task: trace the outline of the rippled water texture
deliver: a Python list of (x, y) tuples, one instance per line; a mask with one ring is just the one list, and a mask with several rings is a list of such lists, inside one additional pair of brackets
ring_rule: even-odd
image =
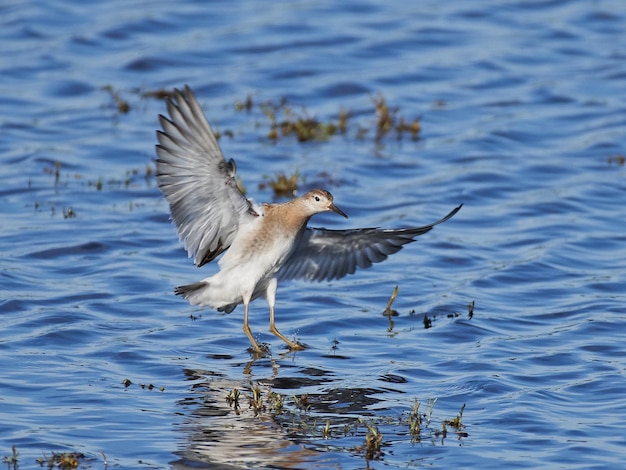
[[(20, 469), (40, 467), (36, 460), (62, 452), (83, 453), (82, 467), (99, 468), (114, 468), (505, 468), (620, 468), (626, 458), (625, 300), (626, 272), (625, 148), (626, 126), (626, 12), (622, 1), (322, 2), (99, 2), (10, 0), (0, 5), (0, 210), (1, 216), (0, 459), (17, 449)], [(329, 189), (350, 220), (329, 213), (312, 219), (313, 225), (340, 228), (374, 226), (399, 227), (432, 223), (461, 202), (461, 212), (381, 265), (333, 283), (282, 282), (277, 297), (277, 327), (310, 347), (293, 355), (268, 330), (268, 312), (263, 300), (252, 304), (251, 327), (258, 340), (270, 344), (272, 356), (253, 362), (243, 331), (241, 307), (228, 316), (192, 307), (173, 294), (173, 287), (207, 277), (216, 267), (195, 268), (182, 249), (153, 176), (155, 133), (165, 102), (146, 93), (190, 84), (221, 137), (224, 154), (235, 158), (247, 193), (258, 201), (274, 198), (267, 179), (281, 172), (300, 175), (299, 192), (319, 186)], [(315, 141), (301, 143), (293, 136), (270, 140), (270, 109), (283, 119), (295, 114), (337, 124), (341, 112), (349, 112), (346, 132)], [(376, 139), (375, 101), (384, 99), (395, 122), (420, 120), (419, 139), (392, 131)], [(381, 315), (396, 284), (400, 287), (392, 318)], [(239, 407), (225, 399), (236, 388), (240, 392)], [(250, 96), (251, 111), (235, 108)], [(258, 386), (263, 406), (252, 406)], [(411, 433), (410, 419), (424, 419)]]

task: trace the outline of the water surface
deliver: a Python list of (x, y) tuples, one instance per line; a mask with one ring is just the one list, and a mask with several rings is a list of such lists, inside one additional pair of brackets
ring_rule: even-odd
[[(0, 457), (9, 456), (16, 445), (20, 468), (40, 468), (36, 459), (54, 452), (81, 452), (90, 468), (115, 468), (415, 468), (420, 466), (478, 468), (620, 468), (624, 460), (626, 231), (624, 146), (626, 131), (626, 42), (621, 1), (419, 2), (301, 2), (260, 4), (251, 2), (59, 2), (9, 2), (0, 7), (1, 220)], [(157, 116), (166, 104), (143, 93), (186, 85), (193, 87), (228, 157), (234, 157), (249, 195), (258, 201), (274, 199), (271, 189), (258, 187), (279, 172), (301, 174), (299, 193), (320, 186), (330, 190), (350, 220), (328, 214), (313, 219), (313, 225), (340, 228), (363, 226), (403, 227), (433, 222), (462, 202), (461, 212), (381, 265), (333, 283), (282, 282), (277, 297), (277, 323), (282, 332), (309, 345), (305, 351), (290, 354), (268, 331), (268, 310), (262, 300), (253, 303), (251, 325), (257, 340), (271, 344), (271, 357), (253, 361), (242, 330), (242, 308), (229, 315), (192, 307), (173, 295), (173, 287), (207, 277), (216, 267), (194, 268), (178, 240), (152, 173)], [(270, 123), (261, 105), (283, 101), (297, 114), (337, 123), (341, 109), (350, 113), (346, 134), (301, 144), (293, 137), (269, 140)], [(392, 132), (376, 140), (375, 101), (381, 97), (405, 121), (420, 120), (419, 140)], [(284, 409), (255, 412), (247, 404), (254, 388), (284, 396)], [(417, 398), (422, 413), (433, 412), (418, 436), (410, 434), (408, 417)], [(368, 425), (382, 434), (380, 450), (368, 464), (364, 448)], [(441, 435), (442, 422), (455, 418), (464, 404), (461, 429)], [(393, 320), (381, 315), (396, 284), (399, 288)], [(235, 387), (242, 392), (239, 414), (225, 399)], [(235, 109), (250, 96), (254, 105), (249, 112)], [(466, 305), (476, 303), (471, 319)]]

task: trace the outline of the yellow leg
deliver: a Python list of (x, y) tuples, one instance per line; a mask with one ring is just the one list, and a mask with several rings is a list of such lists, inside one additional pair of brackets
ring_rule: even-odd
[(249, 302), (244, 302), (244, 319), (243, 330), (250, 342), (253, 349), (258, 353), (263, 353), (263, 352), (254, 339), (248, 324), (248, 312)]
[(275, 325), (274, 310), (274, 306), (270, 304), (270, 331), (276, 336), (288, 344), (289, 348), (293, 350), (302, 350), (306, 348), (298, 343), (293, 342), (286, 338), (283, 334), (279, 332)]

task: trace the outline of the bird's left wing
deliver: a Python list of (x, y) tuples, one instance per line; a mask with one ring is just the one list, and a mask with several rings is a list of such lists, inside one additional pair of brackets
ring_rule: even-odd
[(357, 267), (366, 269), (374, 264), (385, 260), (388, 256), (397, 252), (406, 244), (415, 241), (415, 237), (427, 233), (435, 226), (448, 220), (460, 210), (462, 203), (439, 221), (421, 227), (401, 229), (391, 229), (369, 228), (345, 230), (334, 230), (307, 228), (297, 244), (293, 253), (277, 274), (279, 279), (303, 279), (313, 281), (328, 281), (341, 278), (356, 271)]
[(169, 202), (172, 218), (190, 256), (198, 267), (208, 263), (229, 247), (236, 236), (241, 222), (257, 216), (250, 201), (242, 194), (235, 180), (236, 168), (234, 160), (225, 161), (223, 154), (194, 94), (188, 86), (183, 91), (175, 90), (167, 105), (169, 118), (160, 115), (160, 122), (163, 130), (157, 132), (157, 178), (159, 187)]

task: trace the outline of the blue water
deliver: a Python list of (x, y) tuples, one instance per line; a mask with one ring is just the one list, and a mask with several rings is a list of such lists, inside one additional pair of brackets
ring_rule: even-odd
[[(90, 2), (62, 1), (4, 2), (0, 8), (0, 157), (0, 318), (0, 459), (19, 451), (19, 468), (40, 468), (35, 459), (57, 452), (82, 452), (88, 468), (481, 468), (621, 468), (626, 458), (626, 208), (626, 34), (626, 11), (621, 0), (592, 1), (338, 2)], [(195, 268), (180, 245), (152, 173), (157, 115), (165, 111), (165, 103), (143, 92), (191, 85), (216, 130), (233, 132), (220, 140), (226, 157), (234, 157), (249, 195), (259, 201), (273, 199), (272, 190), (258, 187), (277, 172), (301, 173), (300, 193), (315, 186), (329, 189), (350, 220), (329, 214), (314, 218), (311, 224), (335, 228), (421, 225), (437, 220), (462, 201), (461, 212), (384, 263), (333, 283), (282, 282), (277, 297), (277, 325), (310, 348), (291, 355), (268, 330), (267, 305), (255, 301), (250, 322), (257, 340), (271, 344), (271, 357), (253, 361), (243, 332), (241, 307), (228, 316), (190, 306), (173, 294), (173, 287), (207, 277), (216, 267)], [(336, 122), (341, 109), (351, 112), (346, 134), (303, 144), (292, 137), (268, 140), (270, 125), (259, 104), (284, 100), (298, 113)], [(420, 118), (420, 139), (390, 134), (376, 141), (374, 102), (379, 95), (407, 121)], [(285, 396), (284, 413), (253, 413), (246, 398), (256, 386)], [(417, 398), (426, 413), (428, 400), (437, 400), (418, 440), (412, 439), (405, 420)], [(368, 424), (383, 434), (381, 452), (367, 463), (363, 449)], [(441, 422), (455, 417), (464, 403), (462, 434), (440, 435)], [(395, 286), (400, 286), (392, 324), (382, 313)], [(243, 393), (239, 415), (224, 399), (235, 387)], [(255, 104), (250, 113), (234, 109), (249, 96)], [(113, 94), (130, 104), (128, 113), (119, 112)], [(309, 396), (309, 408), (298, 408), (295, 399)], [(319, 431), (330, 420), (330, 437)], [(466, 305), (476, 302), (472, 319)]]

